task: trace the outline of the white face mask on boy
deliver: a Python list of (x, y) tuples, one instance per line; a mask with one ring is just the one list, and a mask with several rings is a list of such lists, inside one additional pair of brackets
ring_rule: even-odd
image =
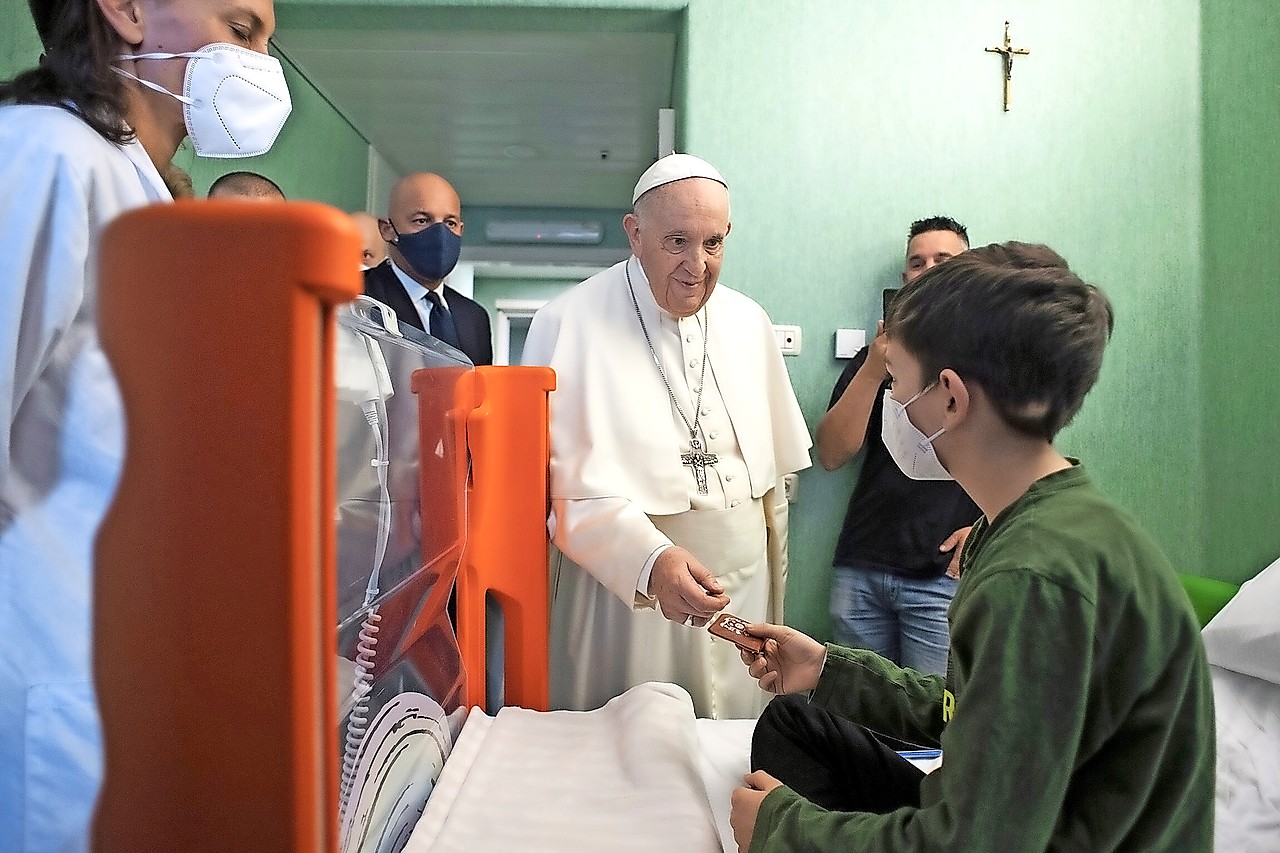
[(151, 53), (118, 56), (120, 60), (188, 58), (182, 96), (117, 67), (117, 72), (153, 90), (170, 95), (184, 104), (184, 123), (196, 154), (203, 157), (236, 158), (261, 155), (271, 148), (291, 110), (291, 101), (280, 62), (273, 57), (227, 43), (212, 43), (193, 52), (177, 53)]
[(882, 417), (882, 440), (896, 464), (907, 477), (917, 480), (933, 480), (938, 481), (954, 479), (937, 458), (932, 442), (946, 431), (943, 427), (930, 436), (926, 436), (911, 423), (905, 408), (920, 398), (937, 384), (936, 380), (904, 403), (900, 403), (893, 398), (890, 390), (884, 391)]

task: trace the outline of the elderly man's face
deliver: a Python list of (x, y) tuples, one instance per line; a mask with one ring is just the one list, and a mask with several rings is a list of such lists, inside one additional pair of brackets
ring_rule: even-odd
[(690, 178), (654, 189), (639, 200), (636, 213), (626, 215), (623, 223), (633, 252), (641, 263), (656, 301), (663, 310), (677, 317), (692, 316), (707, 302), (716, 284), (721, 267), (724, 242), (730, 230), (728, 191), (723, 185), (710, 179)]

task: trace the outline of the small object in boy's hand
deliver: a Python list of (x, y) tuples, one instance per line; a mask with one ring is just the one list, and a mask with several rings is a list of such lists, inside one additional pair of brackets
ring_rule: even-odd
[(714, 635), (730, 641), (744, 651), (754, 654), (760, 654), (763, 650), (766, 640), (748, 634), (746, 630), (748, 623), (736, 616), (726, 613), (721, 613), (707, 628)]

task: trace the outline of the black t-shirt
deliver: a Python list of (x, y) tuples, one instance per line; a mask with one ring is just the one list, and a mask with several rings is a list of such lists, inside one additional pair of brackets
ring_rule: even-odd
[[(890, 572), (915, 578), (927, 578), (943, 574), (952, 556), (951, 552), (941, 553), (937, 548), (956, 530), (973, 524), (982, 512), (955, 481), (914, 481), (902, 473), (884, 445), (881, 434), (883, 395), (888, 385), (886, 381), (881, 384), (872, 407), (864, 443), (862, 466), (849, 503), (833, 561), (836, 566), (849, 565), (852, 560), (869, 561)], [(865, 346), (848, 364), (835, 385), (828, 409), (837, 402), (869, 354)]]

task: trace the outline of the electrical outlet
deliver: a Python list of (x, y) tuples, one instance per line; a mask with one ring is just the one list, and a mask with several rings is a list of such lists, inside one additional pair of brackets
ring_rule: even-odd
[(797, 355), (801, 354), (802, 334), (801, 327), (796, 325), (779, 325), (775, 324), (774, 329), (779, 347), (783, 355)]
[(783, 480), (784, 486), (784, 494), (786, 501), (790, 504), (796, 503), (798, 499), (798, 474), (791, 473), (784, 476)]

